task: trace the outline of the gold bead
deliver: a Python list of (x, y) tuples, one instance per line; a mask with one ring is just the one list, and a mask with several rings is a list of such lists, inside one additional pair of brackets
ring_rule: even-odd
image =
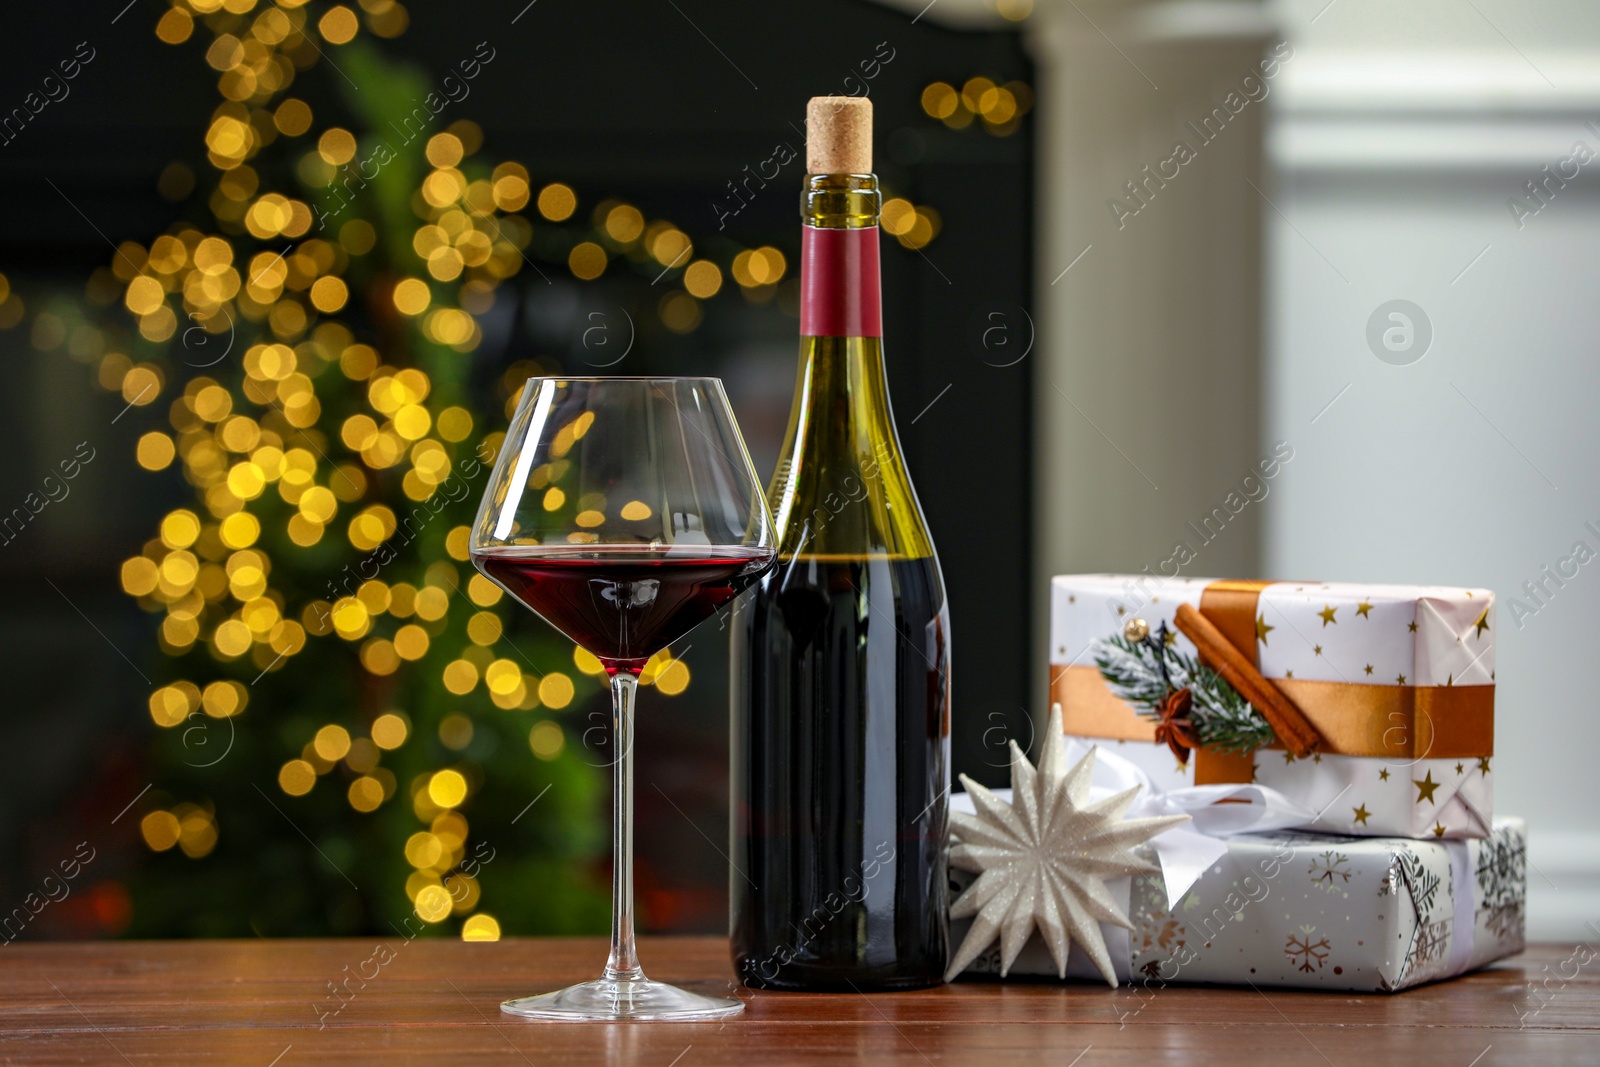
[(1146, 620), (1141, 617), (1136, 617), (1129, 620), (1124, 627), (1124, 636), (1129, 642), (1136, 643), (1144, 641), (1149, 635), (1150, 627)]

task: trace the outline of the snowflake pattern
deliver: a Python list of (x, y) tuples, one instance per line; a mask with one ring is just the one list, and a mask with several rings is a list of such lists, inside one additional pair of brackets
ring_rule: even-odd
[(1142, 933), (1141, 952), (1149, 952), (1158, 948), (1168, 959), (1186, 944), (1186, 931), (1183, 923), (1170, 917), (1156, 927), (1145, 927)]
[(1496, 834), (1481, 842), (1476, 873), (1478, 897), (1487, 906), (1500, 905), (1521, 897), (1525, 894), (1526, 871), (1526, 852), (1524, 844), (1509, 834)]
[(1408, 984), (1443, 975), (1451, 943), (1453, 922), (1449, 917), (1434, 921), (1420, 923), (1413, 934), (1412, 944), (1403, 966), (1400, 979), (1409, 980)]
[(1290, 933), (1286, 940), (1284, 951), (1289, 962), (1302, 972), (1313, 973), (1322, 969), (1331, 953), (1331, 945), (1327, 936), (1317, 936), (1313, 941), (1313, 936), (1316, 932), (1314, 926), (1301, 926), (1298, 933)]
[(1408, 848), (1402, 846), (1394, 853), (1394, 861), (1378, 895), (1400, 895), (1400, 886), (1404, 886), (1420, 920), (1432, 911), (1440, 886), (1440, 879), (1437, 874), (1429, 870), (1419, 855)]
[(1525, 841), (1514, 833), (1502, 831), (1481, 842), (1476, 877), (1479, 913), (1484, 916), (1484, 926), (1499, 942), (1521, 944), (1525, 929), (1526, 857)]
[(1348, 868), (1348, 857), (1342, 853), (1329, 849), (1312, 858), (1308, 871), (1313, 885), (1327, 892), (1335, 892), (1341, 885), (1349, 883), (1351, 872)]

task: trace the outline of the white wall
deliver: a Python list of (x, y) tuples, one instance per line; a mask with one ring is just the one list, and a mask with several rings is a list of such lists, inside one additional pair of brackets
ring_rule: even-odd
[[(1291, 441), (1297, 452), (1265, 514), (1266, 575), (1484, 585), (1498, 592), (1496, 808), (1530, 822), (1530, 937), (1576, 939), (1585, 921), (1600, 921), (1600, 693), (1591, 678), (1600, 663), (1600, 557), (1585, 566), (1533, 614), (1513, 619), (1512, 598), (1537, 607), (1520, 589), (1583, 542), (1600, 553), (1600, 194), (1600, 5), (1550, 0), (1379, 3), (1356, 0), (1293, 0), (1279, 8), (1280, 23), (1297, 50), (1276, 95), (1267, 141), (1275, 210), (1268, 212), (1266, 434)], [(1434, 331), (1431, 347), (1419, 361), (1401, 367), (1379, 361), (1365, 339), (1369, 317), (1380, 304), (1399, 297), (1421, 306)], [(1506, 205), (1541, 168), (1568, 157), (1579, 140), (1597, 156), (1520, 229)]]

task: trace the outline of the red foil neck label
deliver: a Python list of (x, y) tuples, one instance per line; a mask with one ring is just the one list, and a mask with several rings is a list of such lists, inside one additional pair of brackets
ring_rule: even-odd
[(802, 226), (800, 334), (804, 336), (853, 337), (881, 337), (881, 300), (879, 274), (879, 227), (844, 229)]

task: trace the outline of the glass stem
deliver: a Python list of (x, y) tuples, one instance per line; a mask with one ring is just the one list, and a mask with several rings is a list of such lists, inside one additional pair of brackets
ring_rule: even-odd
[(637, 676), (619, 670), (611, 679), (614, 708), (614, 732), (617, 756), (614, 761), (614, 807), (613, 830), (614, 845), (612, 933), (610, 955), (604, 973), (605, 980), (635, 981), (644, 979), (636, 954), (634, 922), (633, 853), (633, 764), (634, 710)]

